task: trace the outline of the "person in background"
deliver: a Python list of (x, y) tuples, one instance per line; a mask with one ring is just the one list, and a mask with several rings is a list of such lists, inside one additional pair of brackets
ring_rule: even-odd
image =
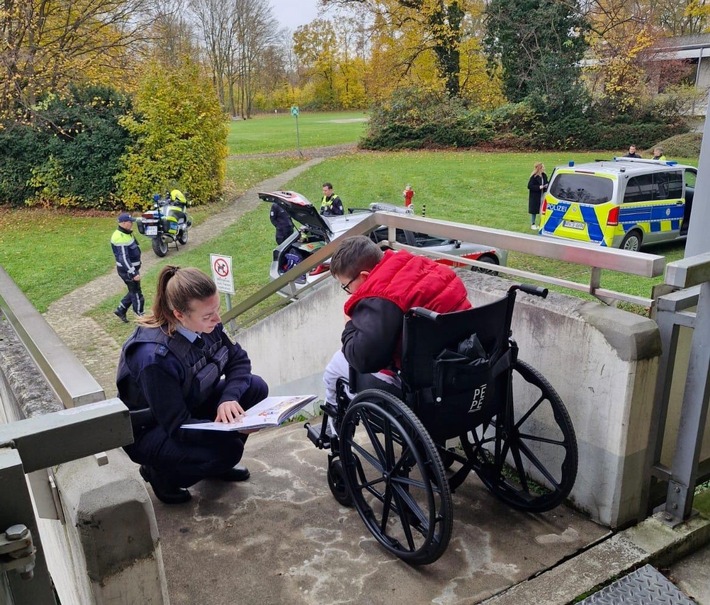
[(165, 266), (159, 275), (156, 296), (151, 312), (139, 320), (139, 325), (123, 346), (117, 372), (118, 395), (130, 410), (135, 442), (124, 447), (131, 460), (140, 465), (140, 475), (150, 483), (157, 498), (168, 505), (186, 502), (192, 497), (187, 488), (204, 479), (211, 478), (224, 481), (243, 481), (249, 478), (249, 471), (240, 464), (247, 435), (237, 431), (220, 431), (184, 429), (182, 425), (209, 422), (233, 422), (268, 395), (268, 387), (262, 378), (252, 373), (251, 360), (239, 344), (232, 343), (224, 331), (219, 315), (220, 298), (213, 280), (197, 269)]
[(403, 192), (403, 195), (405, 204), (405, 208), (412, 208), (413, 200), (415, 193), (410, 184), (407, 184)]
[(528, 210), (531, 219), (530, 228), (536, 231), (539, 227), (536, 223), (538, 213), (539, 215), (543, 195), (547, 188), (549, 183), (548, 178), (544, 170), (544, 164), (540, 162), (534, 163), (534, 169), (530, 176), (527, 187), (529, 191)]
[(334, 193), (332, 184), (329, 182), (325, 182), (322, 186), (323, 197), (321, 202), (320, 215), (329, 216), (344, 215), (344, 207), (342, 201), (338, 195)]
[(624, 157), (629, 158), (636, 158), (641, 159), (641, 155), (637, 153), (636, 146), (634, 145), (630, 145), (628, 152)]
[(270, 220), (275, 229), (275, 235), (276, 243), (280, 244), (290, 236), (294, 231), (294, 226), (290, 216), (286, 210), (282, 208), (279, 204), (274, 202), (271, 207), (270, 214)]
[(653, 160), (665, 161), (666, 159), (663, 148), (658, 146), (653, 149)]
[(127, 314), (128, 309), (132, 307), (135, 314), (140, 317), (144, 312), (144, 298), (140, 284), (141, 251), (138, 243), (132, 231), (133, 223), (137, 220), (128, 213), (121, 213), (117, 220), (118, 224), (117, 228), (113, 233), (110, 241), (116, 264), (117, 273), (127, 287), (128, 291), (123, 297), (114, 313), (123, 323), (128, 323)]

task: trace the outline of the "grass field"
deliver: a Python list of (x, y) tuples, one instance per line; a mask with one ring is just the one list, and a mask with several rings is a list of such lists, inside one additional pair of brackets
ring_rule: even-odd
[[(362, 207), (376, 200), (402, 204), (402, 189), (409, 182), (416, 192), (414, 201), (417, 213), (430, 217), (529, 233), (526, 183), (534, 162), (544, 161), (549, 174), (555, 165), (613, 155), (600, 153), (493, 153), (460, 151), (440, 152), (358, 153), (325, 160), (286, 185), (318, 203), (322, 181), (331, 180), (347, 207)], [(108, 240), (115, 225), (115, 213), (74, 214), (44, 209), (0, 209), (0, 263), (40, 311), (69, 291), (114, 268)], [(267, 282), (274, 232), (268, 218), (268, 205), (264, 205), (231, 226), (219, 240), (200, 247), (187, 246), (179, 256), (171, 253), (158, 265), (173, 262), (207, 269), (210, 252), (233, 255), (237, 292), (235, 301), (242, 300)], [(260, 152), (289, 150), (284, 143), (295, 119), (288, 114), (233, 123), (230, 144), (243, 155)], [(319, 145), (355, 142), (366, 127), (359, 112), (332, 114), (300, 114), (299, 121), (310, 144)], [(252, 159), (232, 155), (228, 161), (226, 195), (230, 199), (260, 181), (297, 165), (301, 160), (293, 157)], [(587, 281), (590, 269), (518, 254), (510, 254), (509, 265), (578, 281)], [(603, 273), (602, 286), (647, 297), (659, 277), (654, 280)], [(682, 242), (649, 250), (674, 260), (683, 256)], [(118, 299), (97, 302), (96, 315), (115, 325), (111, 311)], [(150, 303), (158, 269), (144, 275), (143, 289)], [(220, 211), (220, 205), (197, 208), (192, 211), (197, 225), (206, 216)], [(147, 238), (139, 236), (145, 254), (152, 254)], [(685, 161), (696, 165), (696, 157)]]
[(229, 154), (247, 154), (291, 151), (296, 152), (300, 144), (301, 149), (357, 142), (367, 129), (367, 113), (359, 111), (353, 112), (315, 113), (301, 112), (296, 120), (291, 114), (285, 113), (267, 116), (262, 116), (247, 120), (231, 121), (228, 142)]

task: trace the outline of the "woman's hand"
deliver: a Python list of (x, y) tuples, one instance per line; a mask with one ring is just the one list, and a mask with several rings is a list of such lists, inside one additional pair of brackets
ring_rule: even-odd
[(237, 401), (227, 401), (220, 403), (217, 409), (217, 414), (214, 422), (220, 422), (231, 423), (236, 421), (244, 415), (245, 411)]

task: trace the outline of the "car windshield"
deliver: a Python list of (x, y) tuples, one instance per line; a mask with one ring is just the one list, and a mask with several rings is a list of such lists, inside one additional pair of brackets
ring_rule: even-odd
[(556, 198), (560, 200), (594, 205), (605, 203), (612, 199), (613, 191), (613, 181), (607, 178), (593, 175), (575, 173), (569, 174), (565, 173), (561, 174), (559, 172), (550, 187), (550, 193)]

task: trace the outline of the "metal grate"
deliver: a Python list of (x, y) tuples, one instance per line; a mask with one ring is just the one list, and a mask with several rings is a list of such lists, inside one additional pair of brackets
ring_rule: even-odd
[(581, 601), (578, 605), (695, 605), (695, 601), (689, 598), (650, 564), (645, 566), (618, 580), (600, 591)]

